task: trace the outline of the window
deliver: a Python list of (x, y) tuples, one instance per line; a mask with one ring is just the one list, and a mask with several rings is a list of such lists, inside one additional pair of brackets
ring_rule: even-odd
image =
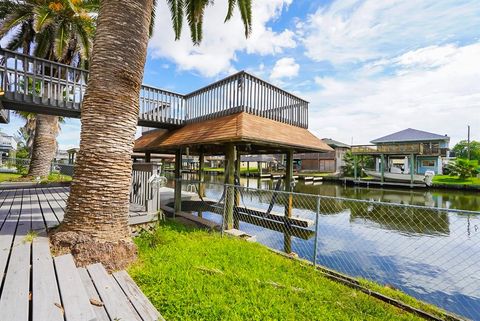
[(421, 166), (424, 167), (435, 167), (435, 165), (436, 165), (434, 160), (422, 160), (421, 162)]

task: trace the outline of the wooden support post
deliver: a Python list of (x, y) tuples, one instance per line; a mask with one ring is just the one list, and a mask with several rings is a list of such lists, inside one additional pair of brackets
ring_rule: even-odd
[(247, 171), (246, 176), (249, 177), (250, 171), (250, 163), (251, 162), (247, 161)]
[(358, 180), (357, 179), (358, 174), (357, 171), (357, 156), (355, 155), (353, 155), (354, 169), (354, 181)]
[(384, 182), (384, 178), (385, 164), (384, 165), (385, 159), (384, 154), (381, 154), (381, 162), (380, 166), (381, 174), (381, 180), (382, 184)]
[[(235, 189), (234, 202), (234, 227), (235, 229), (239, 229), (239, 218), (236, 212), (237, 209), (240, 203), (240, 197), (241, 197), (239, 189)], [(237, 149), (235, 152), (235, 174), (240, 180), (241, 162), (241, 156)]]
[(415, 157), (413, 153), (410, 156), (410, 174), (411, 186), (413, 186), (414, 175), (415, 167)]
[(177, 213), (181, 212), (181, 188), (182, 182), (181, 184), (182, 172), (182, 153), (180, 149), (176, 151), (175, 156), (175, 180), (174, 201), (174, 212)]
[(145, 161), (146, 163), (150, 163), (151, 161), (151, 153), (149, 152), (145, 152)]
[(234, 204), (234, 189), (232, 186), (234, 183), (235, 159), (235, 145), (232, 143), (228, 143), (225, 147), (225, 167), (226, 183), (231, 186), (228, 186), (226, 191), (225, 208), (225, 212), (224, 225), (227, 230), (233, 228)]
[(205, 177), (204, 168), (204, 154), (202, 150), (199, 155), (199, 165), (198, 169), (199, 177), (199, 192), (202, 197), (205, 197), (205, 185), (204, 181)]
[[(289, 150), (286, 155), (286, 162), (285, 189), (287, 192), (293, 192), (293, 188), (292, 184), (293, 178), (293, 150)], [(293, 200), (293, 194), (289, 193), (287, 203), (285, 206), (285, 216), (289, 218), (293, 217), (292, 216)], [(284, 233), (284, 249), (285, 253), (291, 253), (291, 233), (287, 232), (289, 233)], [(290, 231), (291, 227), (287, 220), (286, 225), (286, 231)]]
[(259, 176), (261, 179), (262, 175), (262, 163), (263, 162), (259, 161), (258, 160), (257, 165), (259, 168)]
[[(201, 197), (205, 197), (205, 192), (204, 173), (204, 154), (202, 150), (199, 155), (198, 171), (199, 181), (199, 190), (198, 190)], [(203, 215), (202, 211), (199, 211), (198, 214), (199, 217), (202, 217)]]

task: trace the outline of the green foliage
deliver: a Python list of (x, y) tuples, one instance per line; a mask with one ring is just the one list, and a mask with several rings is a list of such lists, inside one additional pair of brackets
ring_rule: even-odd
[(480, 186), (480, 178), (475, 177), (471, 177), (463, 179), (459, 178), (458, 176), (442, 175), (435, 175), (433, 178), (433, 184), (450, 185), (465, 185)]
[(11, 50), (22, 49), (24, 53), (30, 53), (30, 48), (34, 45), (34, 56), (69, 64), (76, 60), (80, 66), (84, 61), (88, 60), (91, 50), (91, 46), (96, 27), (96, 17), (99, 7), (99, 1), (74, 1), (68, 0), (46, 1), (17, 1), (5, 0), (0, 3), (0, 37), (4, 37), (9, 31), (18, 30), (9, 40), (6, 47)]
[[(468, 143), (466, 140), (462, 140), (453, 147), (452, 150), (457, 158), (462, 158), (467, 159), (468, 157)], [(471, 141), (470, 144), (470, 159), (480, 161), (480, 142), (478, 141)]]
[(362, 172), (362, 168), (365, 169), (373, 168), (375, 164), (373, 156), (363, 155), (353, 155), (351, 151), (347, 151), (344, 157), (345, 164), (342, 168), (342, 172), (343, 176), (350, 177), (354, 177), (355, 165), (355, 161), (354, 157), (356, 157), (356, 161), (357, 173), (358, 177), (366, 176), (366, 174)]
[[(358, 291), (328, 279), (310, 265), (284, 257), (269, 250), (262, 245), (228, 237), (221, 237), (219, 233), (190, 228), (171, 221), (163, 222), (152, 234), (145, 233), (135, 240), (139, 249), (139, 261), (128, 270), (130, 274), (142, 290), (167, 320), (416, 320), (420, 319), (405, 312)], [(419, 302), (410, 297), (412, 306), (419, 306)]]
[(15, 173), (0, 173), (0, 182), (8, 182), (17, 180), (22, 177), (20, 176), (22, 175)]
[[(167, 0), (167, 3), (170, 9), (172, 24), (175, 34), (175, 39), (178, 40), (181, 36), (183, 21), (185, 17), (189, 25), (192, 42), (197, 45), (202, 41), (204, 12), (207, 6), (213, 4), (213, 1), (209, 0)], [(228, 9), (225, 19), (225, 23), (232, 18), (234, 8), (237, 7), (240, 13), (241, 19), (244, 25), (244, 30), (246, 38), (251, 34), (252, 24), (251, 10), (252, 0), (228, 0)]]
[(467, 178), (474, 177), (478, 174), (479, 162), (476, 160), (470, 160), (458, 158), (454, 160), (456, 161), (451, 161), (448, 165), (448, 171), (450, 176), (457, 176), (463, 180)]

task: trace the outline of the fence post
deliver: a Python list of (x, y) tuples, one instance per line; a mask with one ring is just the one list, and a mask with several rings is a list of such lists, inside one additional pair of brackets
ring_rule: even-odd
[(316, 266), (317, 264), (317, 257), (318, 245), (319, 223), (320, 205), (321, 199), (320, 201), (320, 196), (317, 196), (316, 212), (315, 235), (314, 246), (314, 250), (313, 265)]
[(228, 186), (226, 183), (224, 186), (224, 192), (225, 198), (224, 202), (223, 211), (221, 222), (221, 235), (223, 238), (225, 227), (225, 219), (226, 215), (228, 198), (226, 197), (228, 192)]

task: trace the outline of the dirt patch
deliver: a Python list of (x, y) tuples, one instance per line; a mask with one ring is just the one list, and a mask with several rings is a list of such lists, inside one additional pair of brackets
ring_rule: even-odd
[(75, 260), (77, 266), (82, 267), (95, 263), (102, 263), (107, 270), (111, 272), (124, 269), (137, 258), (137, 249), (134, 243), (130, 240), (124, 240), (113, 242), (94, 240), (90, 236), (74, 232), (55, 232), (50, 235), (51, 248), (54, 255), (59, 255), (71, 253)]

